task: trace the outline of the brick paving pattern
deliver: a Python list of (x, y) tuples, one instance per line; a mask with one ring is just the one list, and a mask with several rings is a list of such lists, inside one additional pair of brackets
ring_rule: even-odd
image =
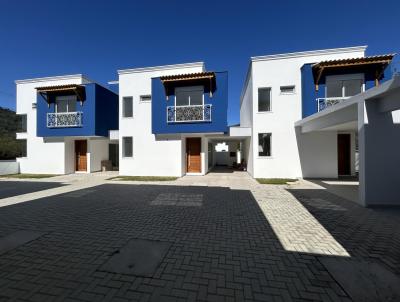
[[(85, 189), (6, 206), (0, 208), (0, 237), (21, 230), (45, 232), (43, 236), (0, 256), (0, 301), (233, 301), (352, 301), (320, 262), (321, 257), (348, 257), (378, 262), (396, 274), (400, 275), (400, 212), (366, 209), (322, 190), (306, 190), (299, 187), (267, 186), (259, 185), (248, 178), (234, 182), (232, 187), (193, 186), (183, 185), (184, 179), (175, 185), (128, 185), (107, 183)], [(171, 242), (171, 246), (152, 278), (103, 272), (98, 269), (117, 251), (133, 238)], [(191, 203), (190, 196), (197, 197)]]

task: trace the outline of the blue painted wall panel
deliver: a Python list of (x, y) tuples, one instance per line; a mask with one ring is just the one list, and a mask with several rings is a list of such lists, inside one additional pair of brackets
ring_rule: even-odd
[(152, 78), (152, 134), (197, 133), (222, 132), (227, 132), (228, 127), (227, 122), (228, 92), (228, 76), (227, 72), (216, 72), (216, 89), (214, 92), (212, 97), (210, 97), (208, 91), (205, 91), (204, 96), (204, 104), (212, 104), (212, 115), (211, 122), (170, 123), (167, 123), (167, 106), (174, 106), (175, 100), (175, 96), (172, 94), (167, 102), (166, 98), (164, 88), (159, 78)]
[(85, 90), (86, 98), (82, 105), (78, 101), (76, 105), (76, 111), (80, 111), (83, 112), (83, 123), (82, 127), (70, 127), (48, 128), (46, 124), (47, 117), (47, 113), (55, 113), (55, 104), (51, 102), (50, 107), (40, 94), (37, 95), (37, 137), (53, 137), (76, 136), (108, 136), (108, 130), (118, 129), (118, 95), (94, 83), (89, 84), (85, 84)]
[[(314, 80), (312, 72), (312, 64), (306, 64), (302, 66), (301, 71), (302, 98), (302, 117), (304, 118), (318, 112), (318, 105), (316, 99), (325, 97), (325, 77), (322, 78), (320, 82), (318, 91), (315, 90)], [(375, 81), (374, 74), (369, 73), (365, 73), (365, 90), (375, 87)], [(382, 78), (379, 83), (382, 83), (392, 78), (393, 72), (390, 64), (385, 70)], [(329, 73), (332, 75), (347, 74), (342, 71), (335, 73)], [(353, 71), (348, 73), (354, 73)]]
[(95, 107), (96, 105), (95, 114), (95, 132), (96, 136), (105, 136), (105, 137), (109, 135), (109, 130), (117, 130), (119, 126), (119, 115), (118, 94), (115, 93), (97, 84), (95, 89), (96, 93), (96, 98)]

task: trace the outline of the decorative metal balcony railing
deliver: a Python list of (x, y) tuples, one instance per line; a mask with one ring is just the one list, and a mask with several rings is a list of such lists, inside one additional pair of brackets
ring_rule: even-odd
[(83, 112), (65, 112), (61, 113), (47, 113), (47, 127), (50, 128), (77, 127), (82, 127), (83, 123)]
[(351, 97), (331, 97), (327, 98), (317, 98), (318, 112), (319, 112), (325, 109), (340, 103), (350, 98)]
[(207, 104), (205, 105), (200, 105), (178, 106), (167, 106), (167, 123), (173, 123), (196, 122), (211, 122), (212, 104)]

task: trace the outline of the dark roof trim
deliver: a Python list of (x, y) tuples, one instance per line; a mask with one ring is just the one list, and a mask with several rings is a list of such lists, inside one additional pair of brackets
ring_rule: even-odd
[(173, 88), (181, 84), (186, 85), (190, 83), (197, 83), (201, 82), (209, 91), (210, 96), (211, 98), (216, 87), (216, 77), (215, 72), (197, 72), (199, 73), (182, 74), (161, 76), (160, 79), (164, 87), (166, 98), (168, 101), (170, 93), (172, 95)]
[(78, 99), (81, 103), (82, 104), (86, 97), (85, 92), (85, 87), (81, 85), (75, 84), (68, 84), (66, 85), (60, 85), (50, 86), (36, 87), (37, 92), (45, 99), (47, 103), (50, 103), (51, 101), (49, 97), (51, 95), (56, 95), (65, 92), (71, 92), (76, 95)]
[(318, 90), (318, 85), (324, 73), (328, 70), (343, 68), (347, 68), (362, 67), (362, 66), (369, 67), (374, 67), (377, 81), (381, 77), (384, 70), (391, 62), (395, 54), (384, 54), (386, 55), (381, 55), (365, 57), (353, 58), (333, 60), (323, 61), (312, 65), (314, 80), (316, 87)]

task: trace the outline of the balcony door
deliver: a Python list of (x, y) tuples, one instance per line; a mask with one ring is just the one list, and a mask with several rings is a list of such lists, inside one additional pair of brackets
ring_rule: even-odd
[(360, 93), (364, 91), (364, 76), (361, 74), (353, 74), (355, 75), (331, 76), (327, 76), (326, 81), (326, 98), (330, 98), (345, 99)]
[(87, 170), (87, 141), (85, 140), (75, 140), (75, 170), (79, 172), (86, 172)]
[(187, 172), (190, 173), (201, 173), (201, 138), (187, 138), (186, 141), (186, 162)]
[(65, 96), (57, 96), (55, 102), (55, 112), (57, 113), (61, 113), (76, 112), (76, 105), (77, 101), (76, 96), (72, 95), (67, 95)]

